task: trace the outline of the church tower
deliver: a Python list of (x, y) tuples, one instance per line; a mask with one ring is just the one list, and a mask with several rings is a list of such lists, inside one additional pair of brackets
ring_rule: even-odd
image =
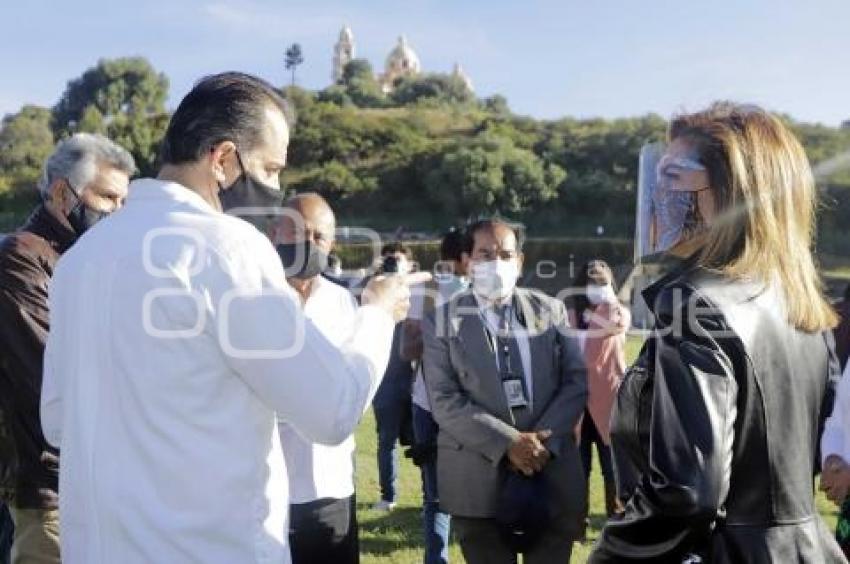
[(355, 47), (352, 29), (347, 25), (342, 28), (339, 35), (339, 39), (334, 48), (333, 65), (332, 80), (336, 83), (342, 79), (344, 69), (347, 64), (355, 58)]

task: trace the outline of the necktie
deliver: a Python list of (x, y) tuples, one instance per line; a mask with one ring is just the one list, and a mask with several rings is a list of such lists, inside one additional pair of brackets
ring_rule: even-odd
[(520, 378), (525, 388), (525, 379), (523, 365), (518, 343), (513, 326), (513, 308), (509, 305), (499, 307), (499, 330), (497, 334), (497, 341), (499, 352), (499, 361), (500, 371), (504, 374), (509, 372), (512, 376)]

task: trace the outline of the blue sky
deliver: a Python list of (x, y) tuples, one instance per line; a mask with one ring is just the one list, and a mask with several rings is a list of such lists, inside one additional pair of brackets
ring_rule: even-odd
[(449, 72), (456, 60), (463, 65), (481, 95), (502, 93), (515, 111), (547, 119), (566, 115), (615, 117), (698, 109), (713, 99), (725, 98), (759, 103), (802, 120), (836, 125), (850, 117), (850, 3), (846, 0), (801, 1), (781, 0), (645, 1), (424, 0), (294, 1), (274, 0), (77, 0), (12, 0), (3, 6), (3, 32), (0, 36), (0, 114), (15, 111), (25, 102), (53, 105), (68, 82), (103, 57), (143, 55), (171, 79), (169, 107), (173, 107), (199, 76), (231, 69), (253, 72), (279, 85), (288, 81), (282, 58), (287, 45), (300, 42), (307, 62), (299, 69), (299, 84), (318, 89), (330, 83), (332, 47), (344, 22), (353, 27), (358, 53), (380, 70), (399, 33), (407, 36), (427, 71)]

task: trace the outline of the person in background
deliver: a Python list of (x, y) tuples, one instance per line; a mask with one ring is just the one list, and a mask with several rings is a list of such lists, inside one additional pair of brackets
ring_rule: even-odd
[(12, 563), (47, 563), (60, 561), (58, 481), (58, 451), (45, 440), (40, 424), (39, 413), (44, 348), (50, 328), (48, 291), (57, 261), (99, 220), (121, 207), (128, 193), (129, 178), (135, 171), (134, 159), (126, 150), (103, 136), (80, 132), (60, 142), (46, 162), (38, 187), (41, 200), (26, 223), (20, 229), (4, 238), (0, 244), (0, 404), (0, 444), (0, 484), (15, 526)]
[(497, 218), (474, 222), (468, 230), (472, 245), (470, 258), (471, 290), (455, 294), (422, 321), (424, 378), (434, 419), (439, 427), (437, 463), (440, 507), (452, 516), (452, 525), (468, 564), (514, 564), (520, 552), (528, 564), (568, 563), (578, 530), (578, 516), (584, 503), (583, 472), (573, 432), (586, 405), (586, 375), (578, 344), (569, 334), (565, 304), (536, 290), (517, 287), (523, 263), (520, 229)]
[(839, 317), (839, 322), (833, 332), (834, 334), (836, 354), (842, 370), (847, 366), (848, 358), (850, 355), (850, 282), (844, 289), (843, 299), (834, 306)]
[(816, 510), (814, 488), (820, 427), (828, 415), (838, 373), (831, 342), (836, 315), (824, 295), (812, 252), (817, 191), (809, 164), (801, 144), (780, 119), (755, 106), (722, 102), (696, 113), (673, 117), (669, 127), (669, 143), (657, 167), (658, 184), (665, 206), (674, 206), (668, 224), (674, 236), (670, 253), (682, 259), (680, 266), (645, 289), (642, 295), (656, 322), (634, 365), (628, 369), (620, 385), (611, 420), (611, 440), (619, 494), (625, 506), (622, 518), (608, 520), (589, 559), (590, 564), (636, 562), (786, 563), (832, 563), (847, 562)]
[[(411, 441), (410, 401), (413, 381), (413, 372), (411, 362), (402, 358), (401, 349), (402, 324), (398, 323), (395, 328), (390, 358), (385, 374), (372, 403), (375, 415), (377, 435), (377, 460), (381, 498), (372, 508), (379, 511), (391, 511), (396, 507), (398, 493), (397, 488), (399, 458), (397, 445), (401, 441), (408, 445)], [(392, 242), (384, 245), (381, 251), (382, 261), (378, 272), (385, 275), (405, 275), (411, 272), (412, 253), (409, 247), (399, 242)]]
[(412, 289), (411, 308), (407, 319), (403, 324), (402, 357), (416, 364), (416, 375), (413, 387), (412, 406), (414, 441), (411, 456), (420, 469), (422, 482), (423, 504), (423, 533), (425, 540), (424, 564), (445, 564), (448, 560), (450, 515), (440, 510), (437, 480), (437, 443), (438, 427), (433, 418), (424, 378), (422, 363), (423, 344), (422, 331), (422, 320), (429, 316), (433, 317), (436, 308), (449, 301), (455, 294), (468, 290), (469, 284), (467, 273), (470, 250), (469, 238), (463, 230), (453, 229), (444, 235), (440, 244), (440, 261), (435, 265), (433, 282)]
[(230, 71), (201, 79), (185, 96), (172, 115), (162, 143), (158, 177), (135, 180), (125, 207), (84, 236), (58, 264), (51, 289), (51, 329), (45, 352), (41, 407), (41, 425), (48, 442), (61, 450), (62, 559), (66, 564), (165, 563), (288, 563), (288, 485), (277, 425), (282, 418), (307, 440), (332, 445), (348, 439), (366, 409), (386, 367), (394, 325), (407, 316), (410, 284), (423, 282), (415, 277), (375, 277), (367, 286), (352, 329), (341, 345), (332, 343), (303, 312), (302, 297), (287, 282), (280, 256), (266, 236), (246, 221), (221, 212), (223, 206), (264, 217), (280, 212), (279, 181), (290, 139), (286, 103), (275, 88), (257, 77)]
[(846, 367), (837, 388), (834, 407), (831, 415), (825, 425), (821, 442), (822, 470), (820, 489), (826, 493), (827, 497), (839, 507), (839, 513), (836, 529), (836, 539), (846, 557), (850, 558), (850, 367)]
[[(572, 286), (578, 292), (573, 299), (573, 306), (570, 310), (571, 326), (583, 332), (583, 350), (588, 382), (588, 400), (580, 426), (580, 450), (585, 477), (588, 486), (591, 472), (592, 448), (595, 443), (603, 480), (606, 515), (610, 518), (623, 510), (616, 494), (616, 486), (610, 448), (609, 420), (619, 384), (626, 368), (625, 347), (626, 332), (630, 325), (631, 314), (618, 300), (615, 292), (613, 272), (603, 260), (591, 260), (581, 268)], [(588, 507), (587, 504), (580, 523), (585, 531), (588, 523)]]
[[(355, 447), (353, 433), (338, 445), (328, 446), (309, 441), (283, 419), (279, 417), (278, 426), (289, 482), (290, 510), (289, 540), (293, 564), (330, 562), (342, 564), (356, 564), (359, 560), (353, 460)], [(304, 314), (333, 345), (341, 346), (354, 327), (358, 307), (352, 295), (343, 287), (325, 278), (323, 274), (335, 243), (336, 220), (332, 209), (320, 195), (308, 192), (298, 194), (287, 200), (284, 207), (288, 212), (280, 215), (269, 231), (270, 237), (280, 255), (287, 281), (300, 297)], [(302, 376), (309, 379), (312, 375), (308, 369)]]
[(342, 262), (339, 256), (335, 253), (331, 252), (328, 256), (328, 264), (326, 269), (324, 270), (323, 275), (327, 278), (340, 285), (347, 286), (346, 282), (342, 279), (343, 275), (343, 271)]

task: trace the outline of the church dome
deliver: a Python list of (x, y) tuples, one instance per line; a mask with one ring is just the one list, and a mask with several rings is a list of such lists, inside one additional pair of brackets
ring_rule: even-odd
[(419, 58), (407, 42), (405, 36), (400, 36), (398, 43), (388, 56), (386, 62), (386, 70), (387, 74), (404, 73), (418, 74), (421, 69)]

